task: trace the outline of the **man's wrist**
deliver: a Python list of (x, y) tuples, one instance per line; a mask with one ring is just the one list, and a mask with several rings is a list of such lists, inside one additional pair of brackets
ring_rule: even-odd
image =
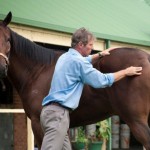
[(128, 76), (128, 72), (127, 69), (122, 70), (124, 71), (124, 76)]

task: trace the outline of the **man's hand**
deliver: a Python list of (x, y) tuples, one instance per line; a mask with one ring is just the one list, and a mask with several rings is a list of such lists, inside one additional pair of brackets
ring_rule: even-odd
[(140, 75), (142, 74), (142, 67), (134, 67), (132, 66), (127, 68), (123, 70), (121, 70), (119, 71), (114, 73), (114, 78), (115, 82), (118, 81), (127, 76)]
[(143, 74), (141, 73), (142, 69), (142, 67), (134, 67), (132, 66), (125, 69), (126, 76), (139, 75)]
[(114, 48), (109, 48), (103, 51), (99, 52), (101, 56), (103, 56), (110, 55), (110, 51), (114, 50), (114, 49), (118, 47), (112, 47)]

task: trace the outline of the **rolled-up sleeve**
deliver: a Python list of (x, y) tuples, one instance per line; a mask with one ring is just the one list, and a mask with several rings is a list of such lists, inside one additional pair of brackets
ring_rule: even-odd
[(94, 68), (93, 68), (92, 64), (88, 63), (90, 62), (85, 61), (81, 63), (81, 78), (83, 83), (90, 85), (95, 88), (104, 88), (110, 86), (114, 83), (114, 77), (113, 73), (105, 73), (107, 74), (102, 73), (96, 69)]

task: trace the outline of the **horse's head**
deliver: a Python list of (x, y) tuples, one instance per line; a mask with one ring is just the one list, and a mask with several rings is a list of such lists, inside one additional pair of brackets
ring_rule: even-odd
[(0, 22), (0, 78), (5, 77), (7, 75), (8, 63), (9, 65), (8, 57), (10, 50), (11, 47), (10, 42), (10, 31), (8, 27), (6, 26), (10, 23), (12, 16), (11, 12), (8, 13), (8, 14), (2, 22)]

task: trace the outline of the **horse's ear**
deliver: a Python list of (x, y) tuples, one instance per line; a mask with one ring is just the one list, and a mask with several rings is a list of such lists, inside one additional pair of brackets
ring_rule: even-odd
[(10, 11), (2, 22), (4, 26), (7, 26), (10, 22), (12, 18), (12, 13)]

